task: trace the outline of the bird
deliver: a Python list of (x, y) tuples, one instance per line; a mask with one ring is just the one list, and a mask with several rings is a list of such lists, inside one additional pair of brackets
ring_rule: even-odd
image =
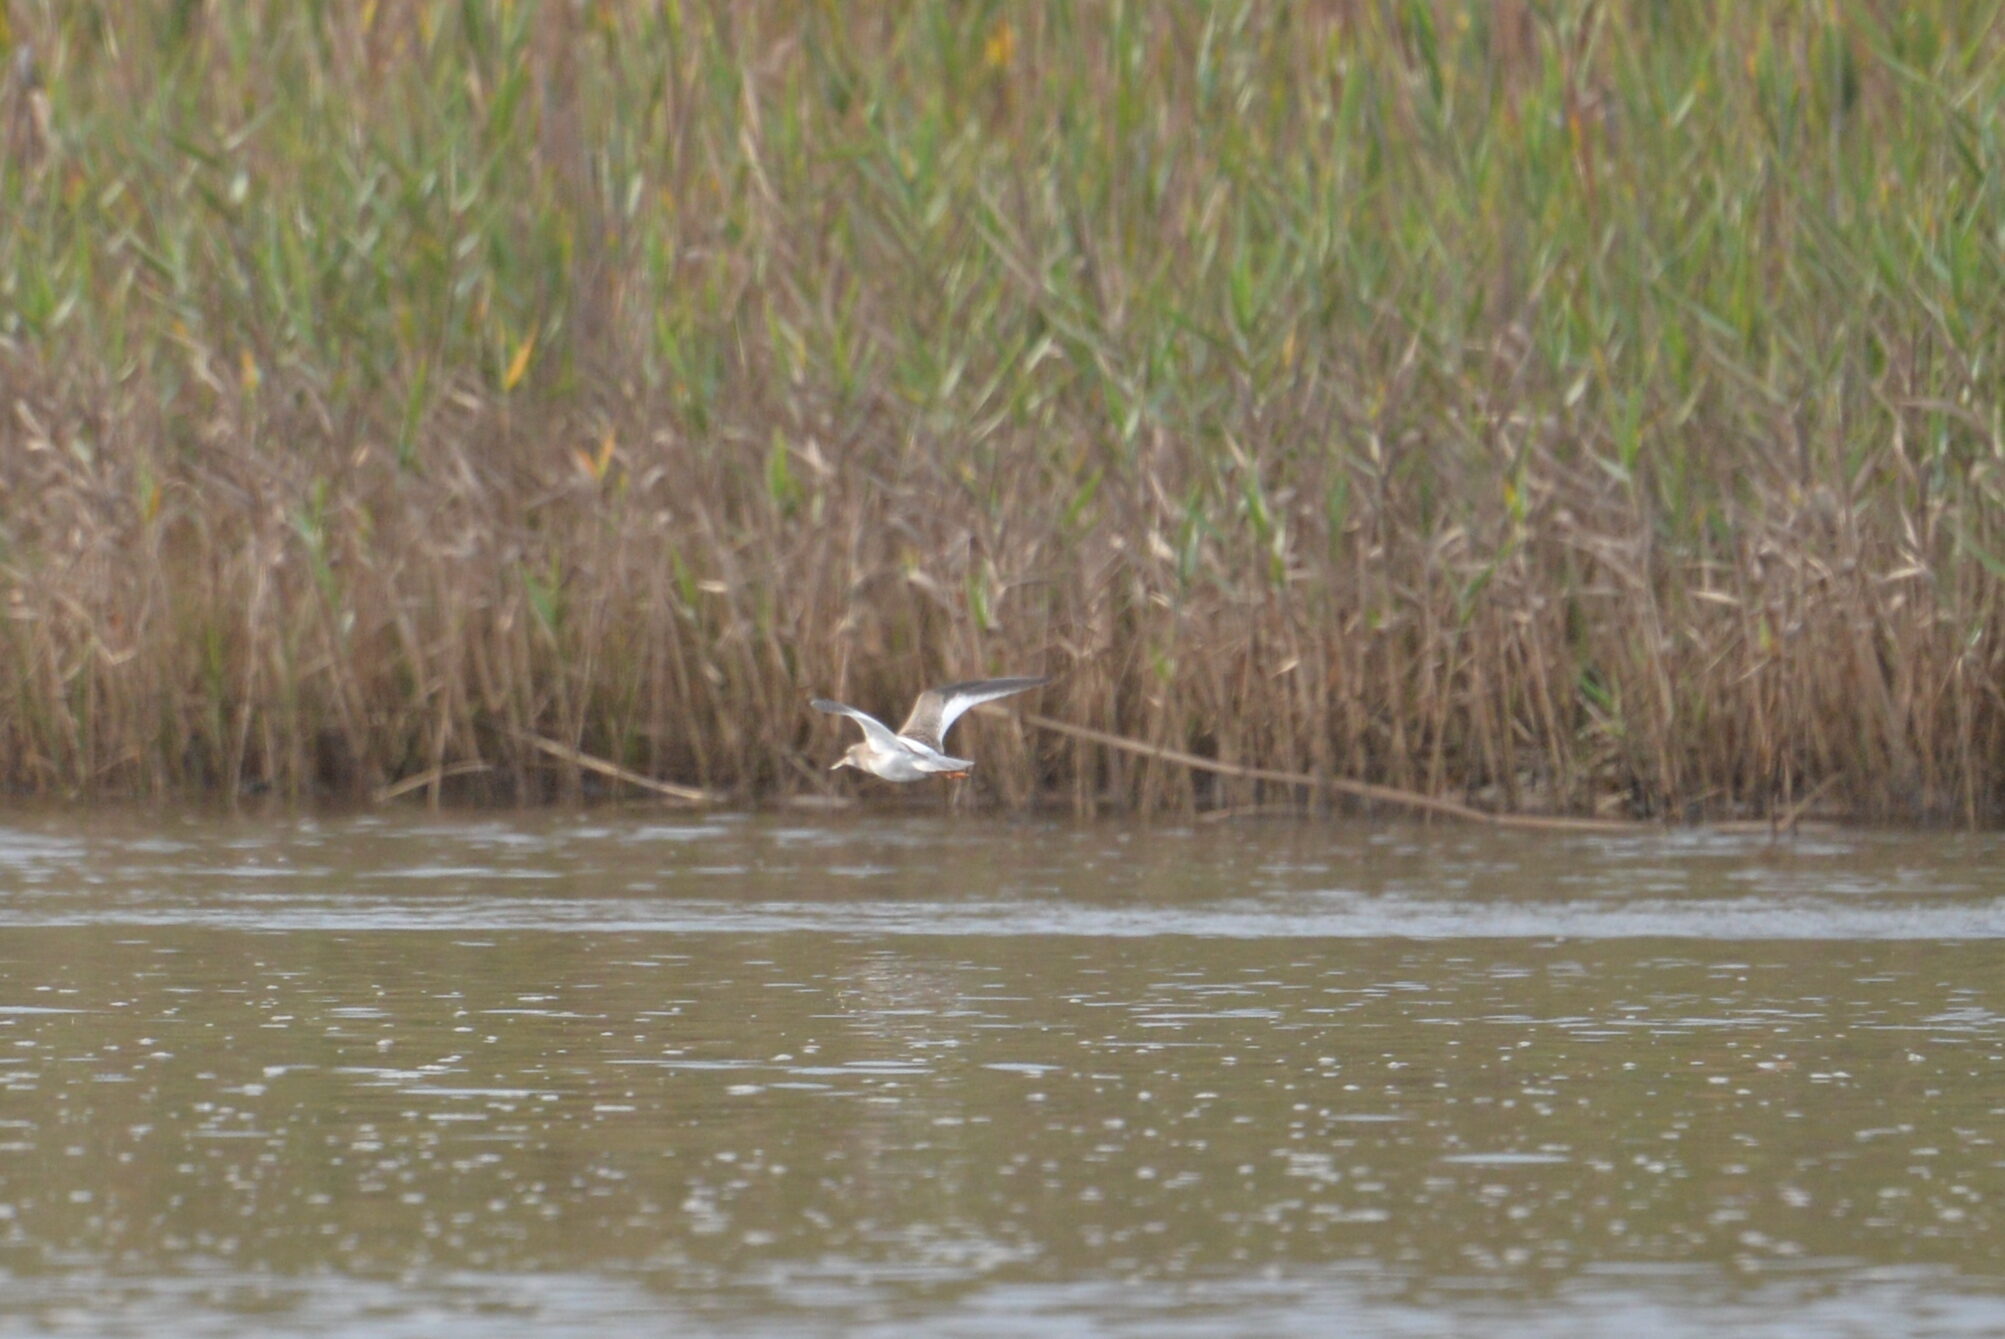
[(825, 698), (810, 700), (814, 710), (849, 717), (861, 725), (864, 738), (851, 745), (829, 770), (850, 766), (896, 783), (910, 783), (931, 776), (964, 779), (975, 764), (970, 760), (952, 757), (942, 752), (944, 737), (958, 718), (975, 705), (1036, 688), (1050, 681), (1048, 676), (1002, 678), (957, 682), (928, 689), (919, 695), (904, 723), (896, 733), (870, 715), (854, 707)]

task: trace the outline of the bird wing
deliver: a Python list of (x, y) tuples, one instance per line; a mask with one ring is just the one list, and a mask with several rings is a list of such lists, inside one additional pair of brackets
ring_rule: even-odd
[(849, 717), (860, 724), (865, 735), (876, 749), (897, 751), (900, 747), (899, 741), (892, 731), (880, 721), (859, 709), (828, 699), (812, 699), (810, 705), (821, 712)]
[(1003, 678), (960, 682), (929, 689), (920, 694), (898, 734), (918, 740), (936, 750), (942, 750), (945, 735), (958, 718), (973, 706), (1040, 686), (1049, 681), (1048, 676)]

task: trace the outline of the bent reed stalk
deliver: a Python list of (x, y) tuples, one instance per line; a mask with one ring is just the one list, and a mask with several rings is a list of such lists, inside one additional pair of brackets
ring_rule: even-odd
[(929, 681), (987, 674), (1055, 674), (1027, 711), (1144, 746), (977, 723), (978, 781), (1006, 802), (1178, 813), (1294, 795), (1257, 774), (1340, 778), (1496, 812), (1696, 819), (1793, 815), (1808, 798), (1859, 817), (1992, 824), (2002, 815), (2005, 422), (2000, 410), (2005, 39), (1996, 3), (1639, 6), (1428, 3), (1067, 7), (710, 5), (54, 6), (16, 0), (0, 11), (0, 465), (0, 778), (20, 792), (555, 799), (632, 777), (738, 802), (822, 790), (840, 731), (805, 708), (814, 694), (888, 711)]

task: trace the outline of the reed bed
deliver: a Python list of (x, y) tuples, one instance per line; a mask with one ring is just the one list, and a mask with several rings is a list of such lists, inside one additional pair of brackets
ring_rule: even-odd
[[(843, 727), (804, 708), (815, 693), (894, 713), (929, 678), (1045, 671), (1058, 678), (1022, 710), (1229, 764), (1369, 782), (1509, 811), (1695, 819), (1778, 814), (1810, 796), (1862, 818), (1995, 824), (2005, 795), (2001, 332), (2005, 293), (2005, 37), (1997, 4), (1198, 3), (1166, 5), (187, 3), (140, 6), (12, 0), (0, 44), (0, 784), (62, 794), (363, 796), (400, 783), (436, 798), (561, 799), (596, 779), (563, 752), (745, 802), (824, 790)], [(1301, 787), (1210, 773), (1005, 721), (970, 719), (981, 784), (1001, 802), (1165, 813), (1302, 799)]]

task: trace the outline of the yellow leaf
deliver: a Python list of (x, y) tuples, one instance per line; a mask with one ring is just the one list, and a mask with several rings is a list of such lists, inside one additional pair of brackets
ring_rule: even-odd
[(261, 373), (257, 362), (250, 350), (247, 348), (240, 351), (240, 387), (246, 395), (256, 393), (261, 383)]
[(572, 453), (575, 464), (581, 473), (595, 482), (604, 482), (615, 451), (615, 435), (610, 429), (604, 435), (596, 452), (589, 452), (582, 448), (574, 448)]
[(985, 62), (992, 68), (1007, 69), (1013, 62), (1015, 39), (1013, 27), (1005, 20), (997, 23), (987, 40), (984, 53)]
[(503, 391), (512, 391), (522, 380), (526, 372), (536, 344), (536, 334), (532, 331), (515, 352), (503, 376), (502, 387)]

